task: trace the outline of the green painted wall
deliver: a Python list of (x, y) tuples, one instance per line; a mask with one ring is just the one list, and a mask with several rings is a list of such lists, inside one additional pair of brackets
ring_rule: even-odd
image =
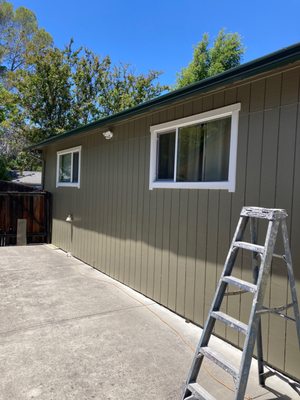
[[(298, 66), (221, 90), (166, 107), (110, 127), (114, 132), (114, 138), (107, 142), (101, 134), (105, 129), (92, 131), (84, 136), (70, 138), (47, 147), (45, 154), (46, 164), (45, 183), (46, 189), (53, 193), (53, 243), (116, 279), (143, 293), (179, 314), (201, 325), (205, 320), (236, 224), (241, 206), (249, 205), (284, 208), (288, 210), (292, 249), (299, 296), (300, 290), (300, 140), (299, 88), (300, 67)], [(160, 189), (149, 191), (150, 126), (231, 104), (241, 102), (242, 108), (240, 112), (236, 192), (232, 193), (216, 190), (182, 190)], [(263, 320), (265, 357), (275, 367), (299, 379), (299, 355), (294, 324), (273, 316), (265, 316)], [(55, 188), (56, 151), (82, 144), (81, 188)], [(288, 294), (284, 266), (275, 262), (266, 295), (266, 304), (280, 305), (285, 304)], [(223, 308), (235, 317), (246, 322), (251, 303), (249, 296), (229, 296)], [(239, 257), (236, 275), (251, 281), (251, 263), (248, 255), (244, 254)], [(243, 340), (236, 332), (217, 325), (216, 332), (234, 344), (241, 345)], [(74, 217), (73, 225), (64, 221), (70, 212)]]

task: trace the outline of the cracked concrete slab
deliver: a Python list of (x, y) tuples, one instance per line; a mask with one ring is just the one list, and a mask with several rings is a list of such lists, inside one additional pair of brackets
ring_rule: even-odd
[[(181, 318), (150, 300), (52, 246), (1, 247), (0, 253), (0, 400), (23, 400), (31, 399), (54, 400), (123, 399), (128, 400), (171, 400), (180, 399), (180, 394), (202, 329), (188, 323)], [(257, 381), (256, 366), (254, 361), (246, 394), (248, 399), (296, 399), (300, 397), (286, 383), (274, 376), (268, 380), (269, 390), (259, 387)], [(229, 400), (233, 398), (231, 379), (210, 362), (206, 362), (200, 377), (203, 385), (214, 393), (216, 399)], [(217, 338), (213, 338), (214, 344), (233, 360), (238, 360), (241, 352)]]

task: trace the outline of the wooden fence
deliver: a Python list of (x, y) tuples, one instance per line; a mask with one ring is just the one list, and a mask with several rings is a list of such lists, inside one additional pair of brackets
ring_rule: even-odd
[(15, 245), (17, 236), (17, 219), (26, 219), (27, 223), (27, 243), (50, 243), (51, 237), (51, 196), (49, 192), (40, 191), (42, 192), (35, 191), (33, 192), (0, 192), (0, 246)]

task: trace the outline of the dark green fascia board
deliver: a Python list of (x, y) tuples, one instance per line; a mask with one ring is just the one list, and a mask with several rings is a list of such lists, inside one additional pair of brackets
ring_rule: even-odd
[(246, 63), (231, 69), (212, 77), (204, 79), (198, 82), (176, 90), (143, 103), (137, 106), (98, 120), (77, 128), (49, 138), (37, 144), (28, 147), (29, 150), (41, 149), (47, 145), (60, 140), (83, 133), (93, 128), (104, 126), (150, 110), (180, 100), (197, 93), (204, 93), (225, 85), (254, 76), (271, 70), (300, 60), (300, 43), (288, 47), (262, 57)]

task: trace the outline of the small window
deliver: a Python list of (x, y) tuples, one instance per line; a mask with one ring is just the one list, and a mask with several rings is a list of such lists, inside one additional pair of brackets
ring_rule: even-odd
[(57, 176), (56, 185), (57, 187), (61, 186), (80, 187), (80, 164), (81, 146), (73, 148), (57, 152)]
[(240, 103), (230, 106), (159, 125), (151, 127), (150, 183), (149, 188), (183, 188), (226, 189), (230, 191), (235, 191), (235, 177), (237, 142), (238, 116), (240, 108)]

